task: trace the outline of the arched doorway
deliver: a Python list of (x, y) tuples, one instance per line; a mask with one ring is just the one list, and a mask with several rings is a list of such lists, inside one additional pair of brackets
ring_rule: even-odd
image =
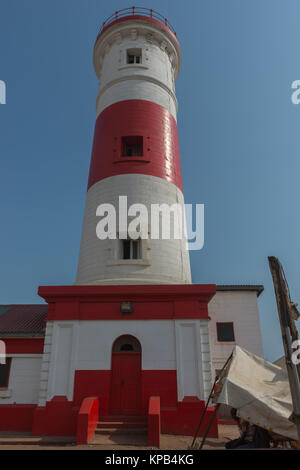
[(141, 346), (138, 340), (134, 337), (130, 335), (125, 335), (118, 338), (114, 343), (112, 349), (111, 374), (110, 414), (115, 415), (139, 415), (141, 412)]

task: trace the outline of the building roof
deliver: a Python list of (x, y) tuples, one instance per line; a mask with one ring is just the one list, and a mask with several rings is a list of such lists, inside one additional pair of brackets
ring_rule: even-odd
[(255, 291), (257, 294), (257, 298), (264, 290), (264, 286), (262, 285), (217, 285), (216, 287), (216, 291)]
[(41, 304), (27, 305), (0, 305), (0, 336), (44, 336), (46, 323), (45, 321), (49, 305)]

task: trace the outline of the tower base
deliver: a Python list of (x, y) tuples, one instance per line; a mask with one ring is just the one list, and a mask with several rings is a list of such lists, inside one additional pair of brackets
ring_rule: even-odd
[[(211, 369), (208, 326), (208, 303), (215, 293), (215, 285), (130, 285), (126, 286), (85, 286), (41, 287), (38, 292), (48, 303), (47, 323), (39, 382), (34, 385), (39, 388), (38, 402), (26, 409), (20, 405), (0, 405), (0, 429), (5, 429), (10, 417), (14, 416), (17, 430), (19, 421), (24, 423), (23, 430), (32, 430), (33, 435), (73, 436), (77, 435), (78, 417), (83, 401), (94, 396), (99, 402), (99, 420), (105, 417), (144, 417), (144, 421), (148, 422), (149, 401), (153, 397), (160, 397), (160, 428), (162, 433), (185, 435), (193, 435), (197, 429), (211, 386)], [(205, 431), (213, 409), (209, 409), (199, 435)], [(210, 429), (210, 437), (217, 437), (217, 419)]]

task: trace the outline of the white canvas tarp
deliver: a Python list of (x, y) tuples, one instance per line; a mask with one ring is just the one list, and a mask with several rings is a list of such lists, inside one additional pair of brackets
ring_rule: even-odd
[(239, 417), (268, 430), (294, 440), (298, 440), (296, 427), (289, 419), (293, 410), (288, 378), (286, 370), (275, 365), (237, 346), (234, 349), (232, 359), (222, 375), (216, 387), (222, 391), (218, 391), (214, 399), (215, 402), (225, 404), (237, 409), (237, 413)]

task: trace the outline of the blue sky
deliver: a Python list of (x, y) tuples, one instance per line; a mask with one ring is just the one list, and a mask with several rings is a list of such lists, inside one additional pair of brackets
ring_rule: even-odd
[[(158, 10), (174, 24), (182, 49), (183, 59), (182, 70), (176, 85), (179, 108), (178, 124), (186, 203), (205, 203), (205, 245), (202, 251), (191, 253), (193, 283), (242, 284), (264, 284), (265, 290), (259, 301), (265, 356), (272, 361), (282, 354), (281, 336), (267, 255), (278, 256), (285, 269), (293, 300), (300, 302), (299, 263), (300, 204), (299, 189), (300, 161), (300, 107), (291, 103), (291, 83), (300, 78), (299, 46), (300, 42), (300, 4), (298, 0), (171, 0), (144, 0), (142, 6)], [(102, 21), (116, 10), (130, 6), (125, 0), (26, 0), (0, 0), (0, 78), (7, 84), (7, 105), (0, 105), (0, 210), (1, 220), (0, 243), (0, 303), (38, 303), (37, 285), (72, 284), (75, 279), (95, 118), (94, 106), (97, 90), (97, 81), (92, 64), (93, 45)]]

